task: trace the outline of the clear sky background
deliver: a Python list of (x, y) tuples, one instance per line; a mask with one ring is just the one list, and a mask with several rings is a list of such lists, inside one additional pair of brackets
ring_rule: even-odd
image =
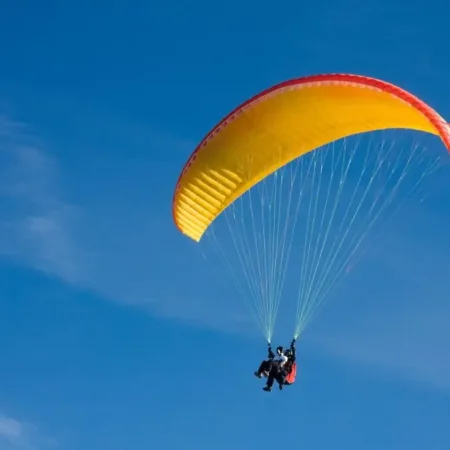
[(432, 105), (444, 117), (450, 118), (450, 78), (448, 17), (445, 2), (400, 0), (316, 2), (212, 1), (1, 1), (0, 6), (0, 450), (268, 449), (280, 446), (306, 450), (448, 450), (450, 446), (450, 280), (450, 183), (448, 166), (429, 183), (427, 201), (408, 204), (307, 332), (299, 348), (299, 374), (295, 387), (266, 394), (252, 374), (265, 352), (265, 344), (238, 300), (209, 281), (203, 286), (192, 244), (174, 229), (171, 214), (171, 198), (177, 176), (196, 143), (226, 113), (248, 97), (282, 80), (320, 72), (350, 72), (383, 78), (408, 89)]

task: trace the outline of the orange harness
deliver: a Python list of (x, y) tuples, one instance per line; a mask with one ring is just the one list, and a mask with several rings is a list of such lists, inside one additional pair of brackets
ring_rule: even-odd
[(292, 367), (289, 373), (286, 377), (285, 381), (287, 384), (291, 384), (295, 382), (296, 376), (296, 371), (297, 367), (296, 362), (292, 362)]

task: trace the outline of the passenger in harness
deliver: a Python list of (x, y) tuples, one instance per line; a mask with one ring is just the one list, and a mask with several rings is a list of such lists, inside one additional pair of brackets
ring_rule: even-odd
[(283, 347), (278, 346), (276, 355), (272, 350), (269, 342), (269, 349), (268, 358), (261, 363), (258, 369), (255, 374), (259, 379), (263, 376), (268, 377), (272, 371), (278, 372), (280, 367), (285, 365), (287, 361), (287, 357), (283, 354)]
[(266, 377), (270, 375), (269, 374), (272, 368), (273, 364), (273, 360), (275, 356), (275, 355), (272, 350), (271, 345), (269, 342), (268, 347), (268, 357), (267, 359), (262, 361), (257, 371), (254, 373), (256, 377), (261, 378), (264, 376)]

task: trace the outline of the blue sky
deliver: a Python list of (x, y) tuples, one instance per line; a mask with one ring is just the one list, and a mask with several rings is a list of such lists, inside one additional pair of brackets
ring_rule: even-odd
[(440, 2), (382, 1), (369, 3), (347, 0), (332, 3), (264, 2), (164, 2), (4, 1), (0, 7), (0, 196), (0, 450), (247, 449), (263, 449), (281, 445), (311, 450), (357, 449), (374, 450), (448, 449), (450, 445), (449, 260), (450, 181), (445, 167), (428, 185), (427, 201), (412, 203), (388, 226), (380, 244), (373, 248), (307, 332), (300, 348), (298, 384), (285, 391), (266, 394), (251, 373), (265, 352), (265, 344), (247, 318), (240, 302), (211, 283), (201, 287), (192, 244), (175, 231), (171, 216), (171, 197), (178, 173), (195, 145), (220, 118), (246, 98), (281, 80), (321, 72), (352, 72), (383, 78), (416, 93), (445, 117), (450, 117), (447, 21)]

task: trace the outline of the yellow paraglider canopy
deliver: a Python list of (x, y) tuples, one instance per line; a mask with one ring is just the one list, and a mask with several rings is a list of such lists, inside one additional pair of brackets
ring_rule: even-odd
[(264, 91), (238, 107), (220, 122), (203, 140), (188, 160), (177, 183), (173, 201), (173, 214), (175, 223), (181, 232), (198, 242), (208, 227), (228, 206), (249, 189), (270, 174), (295, 159), (321, 146), (344, 137), (364, 132), (396, 128), (411, 129), (430, 133), (440, 136), (446, 147), (450, 150), (450, 131), (446, 122), (429, 106), (413, 95), (389, 83), (368, 77), (344, 74), (333, 74), (306, 77), (285, 82)]

